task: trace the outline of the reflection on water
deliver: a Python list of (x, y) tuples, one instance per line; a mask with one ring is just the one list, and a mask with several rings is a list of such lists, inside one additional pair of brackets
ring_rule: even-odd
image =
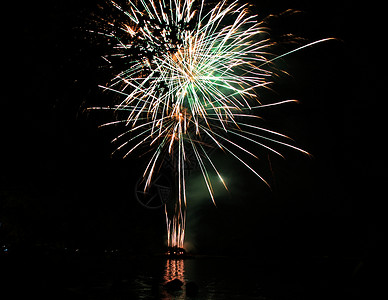
[(178, 279), (183, 282), (185, 281), (184, 274), (185, 270), (184, 269), (185, 265), (185, 261), (182, 259), (167, 259), (166, 261), (164, 279), (165, 279), (165, 283), (174, 279)]
[[(0, 283), (2, 288), (9, 288), (11, 292), (25, 291), (39, 299), (99, 299), (130, 299), (197, 300), (252, 299), (265, 300), (330, 299), (334, 298), (349, 299), (351, 295), (362, 295), (362, 299), (370, 299), (369, 292), (374, 291), (360, 281), (368, 273), (354, 274), (354, 268), (359, 268), (359, 262), (351, 260), (343, 262), (338, 266), (338, 262), (329, 259), (289, 260), (261, 260), (255, 257), (197, 257), (186, 259), (175, 259), (159, 256), (142, 255), (134, 256), (58, 256), (50, 255), (49, 259), (45, 256), (28, 257), (18, 256), (8, 256), (6, 260), (1, 260), (1, 272), (5, 275)], [(182, 287), (168, 290), (165, 285), (175, 279), (183, 283)], [(338, 288), (344, 289), (339, 295)], [(13, 297), (18, 300), (24, 297)], [(363, 293), (369, 293), (365, 298)]]
[[(256, 258), (222, 257), (196, 257), (185, 259), (173, 259), (162, 256), (143, 256), (91, 257), (66, 257), (61, 260), (57, 257), (53, 258), (55, 265), (37, 264), (33, 261), (29, 262), (27, 275), (23, 277), (39, 296), (48, 295), (47, 299), (130, 299), (194, 300), (255, 299), (262, 300), (287, 299), (291, 300), (302, 299), (332, 299), (328, 295), (328, 284), (322, 285), (331, 277), (330, 269), (331, 265), (318, 261), (312, 264), (308, 262), (268, 261), (261, 261)], [(21, 290), (23, 283), (20, 278), (23, 273), (15, 273), (16, 285), (14, 290)], [(176, 288), (166, 288), (166, 284), (175, 279), (179, 280), (183, 285)], [(12, 274), (11, 269), (3, 264), (2, 269), (4, 274)], [(14, 266), (17, 260), (13, 260), (8, 266)], [(13, 271), (22, 269), (20, 264), (18, 268), (13, 267)], [(316, 297), (323, 294), (321, 298)], [(45, 297), (36, 297), (41, 299)]]
[[(248, 260), (241, 261), (237, 259), (217, 258), (174, 259), (163, 259), (156, 261), (147, 261), (135, 276), (136, 285), (132, 287), (132, 291), (136, 295), (136, 299), (190, 300), (205, 299), (213, 300), (224, 299), (267, 299), (262, 295), (263, 273)], [(166, 289), (165, 284), (175, 279), (179, 279), (183, 284), (181, 288), (173, 289)], [(192, 293), (188, 293), (188, 284), (198, 288), (198, 292)]]
[(160, 291), (161, 291), (160, 298), (165, 300), (170, 299), (174, 299), (181, 300), (185, 299), (186, 292), (186, 288), (185, 284), (179, 289), (172, 291), (167, 291), (165, 288), (166, 284), (172, 280), (177, 279), (184, 283), (186, 278), (184, 276), (185, 272), (185, 261), (182, 259), (167, 259), (165, 264), (164, 275), (162, 285)]

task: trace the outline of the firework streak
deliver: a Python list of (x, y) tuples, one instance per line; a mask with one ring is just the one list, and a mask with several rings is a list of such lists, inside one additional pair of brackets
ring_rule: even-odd
[(122, 17), (116, 20), (107, 20), (102, 30), (93, 33), (104, 35), (111, 51), (103, 57), (116, 73), (109, 83), (100, 87), (116, 94), (120, 100), (116, 105), (90, 108), (114, 110), (123, 117), (102, 126), (123, 124), (124, 131), (112, 141), (120, 144), (115, 151), (123, 151), (125, 157), (141, 146), (153, 151), (144, 172), (144, 191), (150, 187), (153, 176), (167, 157), (172, 162), (176, 183), (174, 205), (171, 213), (165, 208), (169, 247), (183, 247), (186, 213), (185, 171), (188, 163), (187, 154), (190, 153), (201, 171), (211, 199), (215, 202), (208, 169), (213, 170), (225, 186), (224, 181), (209, 156), (210, 147), (221, 149), (235, 158), (268, 185), (264, 178), (241, 157), (241, 152), (257, 158), (257, 155), (234, 140), (238, 139), (265, 149), (281, 156), (275, 146), (288, 147), (307, 154), (307, 152), (290, 144), (290, 138), (257, 125), (251, 121), (259, 119), (255, 112), (261, 108), (296, 101), (290, 100), (264, 105), (258, 102), (258, 91), (270, 84), (274, 74), (270, 64), (280, 57), (323, 40), (308, 44), (277, 57), (268, 53), (272, 44), (262, 23), (257, 21), (257, 17), (249, 14), (248, 6), (223, 1), (209, 7), (203, 0), (139, 0), (135, 2), (127, 1), (124, 6), (111, 2)]

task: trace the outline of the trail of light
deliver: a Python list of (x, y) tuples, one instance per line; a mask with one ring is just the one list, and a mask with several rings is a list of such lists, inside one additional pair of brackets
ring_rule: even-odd
[(305, 48), (310, 47), (316, 44), (332, 40), (337, 40), (334, 38), (323, 38), (325, 39), (318, 40), (307, 44), (292, 50), (287, 52), (272, 59), (267, 61), (260, 66), (260, 67), (266, 64), (272, 63), (274, 61), (291, 54), (295, 52), (299, 51)]
[(194, 151), (194, 153), (199, 164), (199, 166), (204, 178), (206, 186), (208, 190), (213, 203), (215, 204), (214, 194), (210, 179), (207, 170), (199, 153), (194, 143), (193, 143), (191, 139), (190, 142)]
[[(258, 177), (270, 188), (271, 188), (267, 181), (260, 175), (242, 159), (238, 156), (232, 151), (230, 149), (223, 145), (222, 148), (222, 149), (227, 151), (229, 153), (239, 161), (253, 173)], [(205, 129), (203, 129), (208, 136), (215, 141), (215, 140), (211, 134)], [(249, 151), (245, 151), (252, 155)], [(236, 144), (232, 143), (232, 144), (236, 146)], [(225, 139), (223, 139), (227, 141), (229, 140)], [(244, 150), (246, 149), (241, 149)], [(237, 147), (239, 147), (238, 145)]]
[[(256, 144), (271, 151), (281, 157), (284, 158), (284, 156), (280, 153), (272, 148), (268, 146), (246, 136), (231, 129), (229, 129), (229, 132), (244, 139)], [(243, 132), (246, 133), (251, 134), (248, 132)]]
[[(221, 175), (217, 169), (209, 156), (201, 144), (202, 143), (198, 143), (198, 146), (201, 148), (202, 152), (200, 153), (203, 153), (209, 163), (212, 167), (213, 169), (216, 173), (226, 190), (228, 190), (228, 189), (224, 180)], [(214, 205), (216, 205), (215, 200), (213, 201)]]

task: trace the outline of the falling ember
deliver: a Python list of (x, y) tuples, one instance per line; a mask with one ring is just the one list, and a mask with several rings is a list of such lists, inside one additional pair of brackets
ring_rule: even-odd
[(214, 5), (206, 5), (205, 0), (142, 0), (132, 1), (128, 0), (122, 5), (111, 2), (121, 17), (102, 20), (99, 29), (91, 33), (104, 36), (110, 49), (103, 57), (115, 74), (107, 84), (99, 87), (116, 95), (120, 102), (106, 107), (93, 107), (89, 108), (115, 111), (119, 119), (102, 125), (123, 125), (125, 130), (112, 141), (118, 144), (116, 151), (122, 151), (124, 157), (143, 147), (152, 153), (144, 171), (144, 191), (149, 190), (156, 172), (162, 167), (166, 160), (170, 162), (175, 183), (173, 202), (165, 204), (168, 247), (173, 248), (183, 248), (185, 232), (187, 201), (185, 175), (189, 164), (196, 164), (200, 169), (211, 199), (215, 203), (209, 169), (223, 179), (209, 156), (210, 149), (217, 148), (237, 159), (255, 175), (268, 185), (264, 178), (248, 164), (243, 154), (256, 158), (260, 153), (254, 153), (233, 139), (241, 140), (283, 157), (277, 148), (286, 147), (308, 154), (307, 152), (293, 145), (291, 139), (279, 133), (266, 129), (259, 124), (258, 110), (295, 101), (289, 100), (263, 105), (258, 100), (259, 91), (269, 85), (275, 73), (272, 62), (285, 55), (328, 39), (313, 42), (276, 57), (270, 54), (271, 42), (263, 22), (258, 22), (256, 16), (250, 14), (248, 5), (239, 5), (237, 1), (230, 2), (222, 1)]

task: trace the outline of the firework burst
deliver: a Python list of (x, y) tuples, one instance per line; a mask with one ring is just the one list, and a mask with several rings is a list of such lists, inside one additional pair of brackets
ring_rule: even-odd
[[(183, 247), (186, 209), (185, 169), (190, 162), (188, 156), (194, 157), (202, 174), (211, 199), (214, 203), (213, 191), (208, 169), (214, 170), (225, 186), (224, 180), (208, 155), (210, 147), (222, 149), (238, 160), (265, 183), (265, 179), (238, 154), (242, 152), (256, 158), (257, 154), (237, 143), (234, 138), (241, 139), (281, 156), (276, 146), (289, 147), (308, 155), (307, 152), (291, 144), (286, 136), (262, 127), (251, 121), (257, 119), (257, 109), (296, 101), (288, 100), (263, 106), (258, 100), (259, 90), (269, 85), (275, 72), (271, 63), (278, 58), (270, 54), (271, 42), (264, 24), (257, 21), (257, 17), (249, 14), (249, 7), (236, 1), (229, 3), (222, 1), (210, 7), (202, 0), (140, 0), (132, 2), (128, 0), (124, 5), (111, 2), (121, 15), (120, 19), (104, 20), (102, 30), (92, 32), (104, 36), (111, 50), (103, 57), (115, 73), (109, 83), (100, 87), (117, 95), (119, 102), (115, 105), (103, 107), (94, 107), (90, 109), (106, 109), (115, 111), (123, 117), (102, 126), (122, 124), (125, 128), (113, 141), (119, 144), (115, 151), (122, 151), (124, 158), (142, 146), (153, 151), (144, 172), (144, 191), (149, 188), (154, 175), (166, 158), (172, 163), (176, 181), (176, 197), (171, 214), (166, 207), (166, 218), (169, 247)], [(312, 43), (289, 52), (296, 51)]]

